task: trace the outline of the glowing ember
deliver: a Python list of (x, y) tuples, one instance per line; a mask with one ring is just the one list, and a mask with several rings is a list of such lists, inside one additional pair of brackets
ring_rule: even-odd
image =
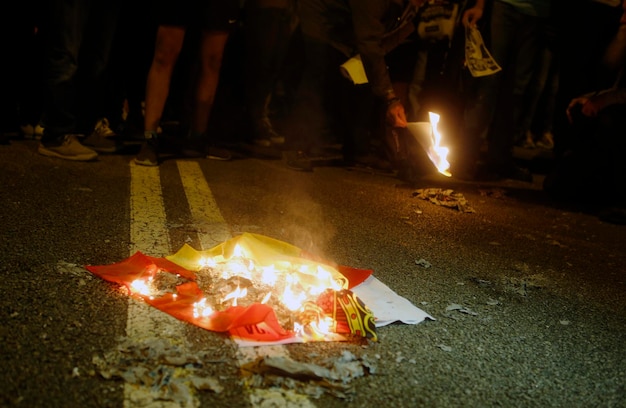
[(442, 137), (439, 131), (438, 126), (440, 118), (440, 115), (429, 111), (429, 117), (432, 128), (432, 136), (433, 140), (432, 149), (427, 149), (427, 154), (437, 169), (440, 173), (450, 177), (451, 175), (448, 171), (450, 167), (450, 163), (447, 160), (447, 156), (449, 152), (449, 148), (441, 146)]
[(288, 284), (285, 289), (280, 300), (290, 311), (295, 311), (301, 308), (303, 303), (306, 299), (306, 296), (304, 292), (295, 292), (292, 288), (292, 284)]
[(245, 288), (241, 289), (238, 285), (234, 292), (232, 292), (224, 297), (223, 302), (225, 302), (231, 299), (233, 299), (233, 306), (237, 306), (237, 299), (245, 297), (247, 294), (247, 289)]
[(206, 304), (207, 298), (203, 298), (199, 301), (194, 303), (193, 306), (193, 314), (194, 318), (204, 318), (209, 316), (213, 314), (214, 312), (213, 308), (209, 305)]
[(130, 286), (130, 288), (131, 292), (136, 293), (143, 296), (149, 296), (153, 293), (152, 292), (151, 288), (149, 284), (150, 278), (148, 282), (146, 282), (146, 280), (140, 279), (135, 279)]
[[(285, 259), (279, 259), (270, 264), (261, 265), (257, 259), (245, 258), (252, 253), (239, 244), (232, 247), (232, 257), (226, 258), (220, 255), (213, 258), (203, 257), (198, 261), (199, 277), (210, 282), (209, 288), (214, 291), (228, 290), (226, 295), (208, 295), (214, 304), (226, 307), (225, 303), (232, 300), (232, 306), (247, 306), (253, 303), (267, 304), (271, 302), (276, 309), (282, 307), (285, 327), (320, 340), (327, 333), (331, 333), (331, 328), (335, 326), (334, 322), (330, 317), (320, 318), (313, 322), (314, 326), (309, 322), (302, 324), (294, 320), (307, 301), (314, 303), (319, 295), (328, 289), (337, 290), (343, 289), (342, 283), (338, 279), (338, 273), (330, 267), (310, 261), (302, 260), (295, 262)], [(208, 299), (204, 298), (194, 305), (194, 317), (206, 317), (214, 313), (214, 309), (207, 305)]]

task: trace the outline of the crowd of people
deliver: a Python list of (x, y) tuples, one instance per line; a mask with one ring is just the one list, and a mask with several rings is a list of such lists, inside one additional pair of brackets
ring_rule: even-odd
[[(229, 161), (233, 148), (243, 145), (278, 154), (290, 169), (306, 171), (327, 163), (403, 171), (425, 157), (413, 157), (406, 123), (425, 120), (428, 110), (440, 109), (451, 152), (452, 174), (472, 180), (503, 178), (533, 181), (531, 171), (514, 158), (514, 148), (550, 150), (554, 168), (546, 177), (545, 190), (556, 197), (575, 198), (582, 188), (611, 189), (612, 205), (604, 219), (623, 223), (626, 202), (625, 135), (626, 92), (621, 74), (626, 57), (626, 0), (574, 0), (565, 6), (553, 0), (207, 0), (194, 2), (94, 0), (28, 0), (3, 10), (2, 41), (11, 72), (2, 79), (2, 143), (9, 143), (11, 135), (40, 139), (37, 151), (43, 155), (67, 160), (88, 161), (121, 151), (130, 138), (142, 144), (133, 160), (137, 165), (158, 166), (175, 139), (176, 155)], [(473, 78), (464, 66), (465, 31), (478, 28), (501, 71)], [(348, 62), (357, 67), (362, 78), (344, 68)], [(326, 147), (341, 145), (339, 155)]]

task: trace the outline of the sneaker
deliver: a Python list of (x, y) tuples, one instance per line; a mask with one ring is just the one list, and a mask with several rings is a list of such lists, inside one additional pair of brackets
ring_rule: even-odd
[(202, 139), (198, 138), (191, 139), (189, 138), (184, 141), (181, 151), (182, 155), (188, 158), (204, 158), (206, 155), (206, 145)]
[(139, 165), (148, 166), (158, 166), (158, 140), (155, 134), (146, 134), (145, 139), (138, 154), (134, 159), (134, 163)]
[(533, 183), (533, 176), (530, 170), (526, 168), (515, 165), (511, 165), (510, 167), (506, 168), (499, 172), (499, 175), (504, 178), (514, 180)]
[(283, 151), (283, 158), (287, 167), (294, 170), (303, 171), (312, 171), (313, 167), (311, 158), (303, 151)]
[(104, 137), (115, 137), (118, 135), (110, 128), (110, 124), (107, 118), (103, 118), (97, 121), (92, 134), (96, 133), (97, 134)]
[(209, 145), (206, 151), (206, 158), (210, 159), (217, 160), (227, 161), (232, 159), (232, 156), (230, 152), (226, 149), (221, 148), (214, 146)]
[(79, 161), (88, 161), (95, 160), (99, 156), (97, 152), (81, 144), (77, 139), (75, 135), (67, 134), (59, 142), (52, 144), (48, 144), (40, 143), (38, 149), (38, 153), (50, 157), (54, 157), (68, 160)]
[(92, 133), (83, 140), (83, 144), (98, 152), (105, 153), (113, 153), (119, 150), (121, 146), (116, 139), (116, 134), (109, 126), (108, 119), (104, 118), (97, 122)]
[(376, 155), (372, 154), (364, 154), (360, 155), (349, 155), (344, 158), (344, 162), (347, 167), (357, 167), (368, 168), (376, 170), (387, 171), (391, 171), (392, 167), (390, 162)]
[(534, 137), (533, 133), (529, 130), (525, 132), (525, 137), (517, 143), (518, 147), (519, 147), (526, 149), (533, 149), (537, 146), (536, 145), (534, 141)]
[(264, 118), (256, 123), (254, 127), (254, 143), (259, 146), (266, 147), (280, 145), (284, 144), (285, 140), (284, 136), (281, 135), (276, 132), (269, 118)]
[(547, 132), (544, 132), (541, 139), (536, 143), (537, 147), (542, 148), (548, 150), (552, 150), (554, 147), (554, 139), (553, 134), (549, 131), (545, 131)]
[(253, 142), (254, 144), (261, 147), (271, 147), (272, 145), (271, 139), (267, 138), (258, 137), (253, 140)]

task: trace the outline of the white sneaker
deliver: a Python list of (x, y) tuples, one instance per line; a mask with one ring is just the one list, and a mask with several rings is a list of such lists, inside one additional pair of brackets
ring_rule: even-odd
[(117, 136), (115, 132), (110, 128), (110, 126), (109, 122), (107, 118), (102, 118), (96, 122), (92, 135), (97, 135), (101, 137), (113, 137)]
[(39, 123), (34, 126), (30, 124), (27, 124), (25, 125), (20, 126), (20, 130), (23, 136), (28, 139), (33, 139), (40, 140), (43, 135), (44, 131), (44, 129)]

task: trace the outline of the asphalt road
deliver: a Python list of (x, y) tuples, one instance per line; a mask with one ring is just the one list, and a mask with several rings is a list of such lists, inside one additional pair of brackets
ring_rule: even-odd
[[(324, 166), (309, 174), (289, 170), (278, 160), (253, 158), (243, 155), (230, 162), (196, 160), (231, 235), (252, 231), (294, 244), (341, 264), (372, 269), (379, 280), (435, 318), (416, 325), (396, 324), (378, 329), (379, 341), (366, 343), (312, 343), (282, 346), (274, 350), (296, 361), (320, 364), (338, 360), (345, 350), (367, 361), (373, 372), (350, 380), (342, 398), (319, 384), (306, 392), (295, 379), (282, 382), (289, 391), (277, 391), (269, 375), (254, 383), (243, 381), (240, 366), (246, 355), (226, 336), (181, 323), (165, 336), (186, 345), (186, 352), (201, 357), (197, 365), (203, 376), (214, 380), (219, 386), (195, 393), (187, 406), (444, 407), (626, 407), (626, 227), (602, 223), (594, 215), (552, 204), (540, 190), (540, 177), (532, 184), (508, 181), (490, 184), (468, 183), (431, 175), (410, 186), (391, 176)], [(127, 344), (127, 326), (132, 305), (123, 290), (88, 273), (83, 266), (114, 263), (129, 257), (131, 249), (130, 161), (134, 153), (104, 156), (94, 163), (71, 163), (37, 155), (35, 141), (15, 141), (9, 146), (0, 146), (0, 319), (0, 405), (23, 407), (84, 407), (175, 406), (172, 401), (130, 401), (123, 378), (105, 378), (97, 362), (116, 351), (144, 344), (156, 347), (153, 339), (133, 339)], [(176, 157), (168, 159), (159, 168), (170, 250), (200, 245), (199, 233), (211, 233), (192, 220)], [(419, 199), (414, 193), (418, 188), (450, 188), (464, 196), (475, 213), (464, 213)], [(154, 368), (157, 364), (147, 355), (117, 361), (118, 368), (141, 367)], [(421, 258), (431, 265), (417, 264)]]

